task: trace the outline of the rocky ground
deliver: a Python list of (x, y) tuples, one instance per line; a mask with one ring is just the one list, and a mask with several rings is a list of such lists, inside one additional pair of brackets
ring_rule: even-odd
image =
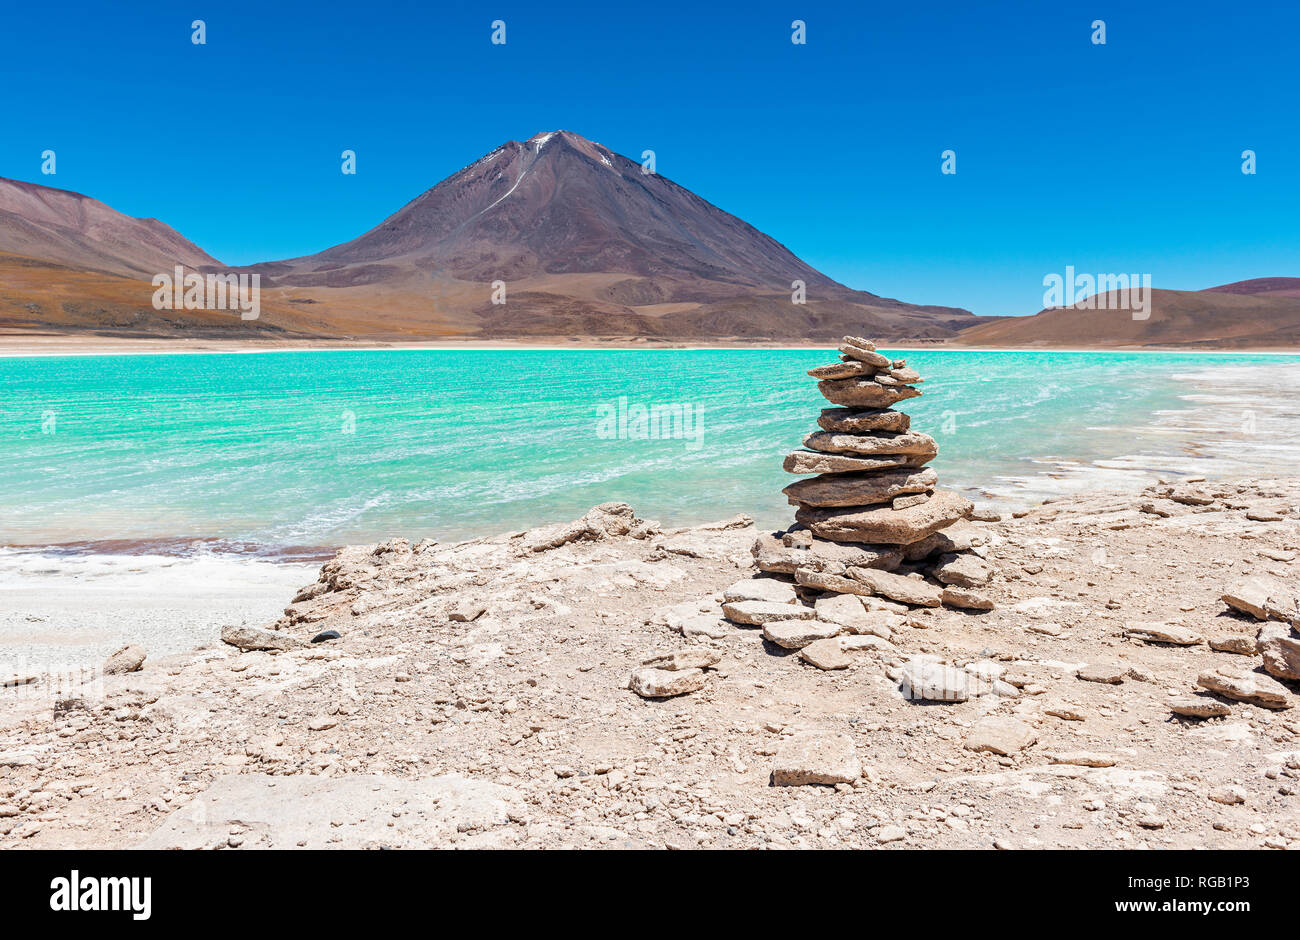
[[(1071, 496), (1001, 521), (972, 522), (971, 550), (953, 570), (987, 566), (989, 611), (905, 605), (880, 597), (836, 599), (755, 570), (756, 529), (745, 519), (667, 532), (612, 503), (573, 523), (451, 545), (398, 541), (343, 550), (271, 625), (230, 629), (224, 643), (161, 659), (130, 648), (91, 677), (16, 676), (0, 692), (0, 847), (479, 847), (1300, 848), (1300, 683), (1272, 677), (1288, 668), (1287, 590), (1300, 578), (1300, 479), (1153, 486), (1142, 494)], [(773, 623), (809, 623), (809, 633), (725, 620), (722, 604), (741, 619), (763, 620), (764, 603), (789, 605)], [(1270, 637), (1271, 661), (1257, 650), (1257, 636)]]

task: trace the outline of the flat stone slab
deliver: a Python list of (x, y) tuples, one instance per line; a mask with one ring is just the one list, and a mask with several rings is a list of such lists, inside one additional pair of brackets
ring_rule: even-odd
[(722, 618), (705, 614), (698, 614), (679, 618), (674, 627), (686, 638), (702, 636), (714, 639), (721, 639), (735, 633), (735, 625)]
[(842, 574), (833, 574), (828, 571), (809, 568), (797, 568), (795, 574), (796, 581), (799, 585), (820, 590), (863, 597), (875, 597), (873, 588), (868, 584), (854, 580)]
[(721, 660), (721, 655), (718, 651), (701, 648), (693, 648), (653, 657), (643, 661), (642, 665), (660, 670), (677, 671), (708, 668), (717, 665)]
[(1293, 703), (1288, 689), (1276, 680), (1265, 674), (1241, 670), (1220, 669), (1215, 671), (1202, 673), (1196, 681), (1199, 686), (1226, 697), (1261, 707), (1278, 710), (1292, 707)]
[(891, 502), (892, 508), (896, 510), (910, 507), (927, 501), (930, 497), (930, 493), (918, 493), (894, 497)]
[(962, 519), (973, 510), (973, 504), (963, 496), (949, 490), (936, 490), (931, 499), (919, 505), (896, 510), (891, 507), (865, 510), (800, 508), (796, 513), (796, 520), (810, 529), (818, 537), (834, 541), (906, 545), (920, 540)]
[(817, 599), (814, 606), (818, 619), (843, 625), (850, 633), (863, 635), (868, 634), (891, 640), (894, 631), (902, 624), (902, 617), (894, 612), (867, 609), (858, 595), (850, 594), (839, 594)]
[(916, 466), (926, 461), (901, 455), (884, 455), (872, 458), (866, 458), (835, 454), (830, 454), (807, 450), (798, 450), (787, 455), (783, 464), (784, 471), (796, 474), (808, 474), (864, 472), (908, 466)]
[(992, 577), (992, 570), (988, 564), (977, 555), (967, 552), (941, 554), (931, 573), (939, 582), (960, 588), (977, 588), (988, 583)]
[(1139, 622), (1125, 625), (1124, 635), (1129, 638), (1138, 639), (1148, 643), (1159, 643), (1183, 646), (1199, 645), (1205, 639), (1197, 632), (1181, 627), (1159, 622)]
[(814, 641), (800, 650), (800, 658), (819, 669), (830, 671), (848, 668), (853, 661), (837, 638), (827, 638)]
[(844, 625), (816, 620), (786, 620), (766, 623), (763, 630), (764, 637), (773, 643), (787, 649), (801, 649), (819, 640), (831, 638), (845, 631)]
[(798, 619), (811, 619), (815, 617), (815, 609), (797, 604), (776, 603), (768, 601), (749, 600), (745, 601), (723, 603), (722, 612), (728, 620), (746, 625), (759, 626), (774, 621)]
[(723, 591), (724, 601), (731, 602), (758, 600), (779, 603), (795, 603), (797, 599), (793, 584), (788, 581), (772, 578), (750, 578), (736, 582)]
[(903, 433), (877, 432), (866, 434), (850, 434), (822, 431), (807, 434), (803, 440), (804, 447), (818, 452), (856, 456), (899, 455), (932, 457), (938, 454), (938, 444), (930, 435), (911, 431)]
[(873, 347), (862, 346), (855, 342), (849, 342), (847, 338), (838, 348), (840, 353), (852, 360), (863, 362), (878, 369), (887, 369), (892, 366), (892, 362), (889, 358), (878, 352)]
[(272, 650), (285, 651), (299, 648), (307, 645), (304, 641), (290, 634), (280, 631), (250, 626), (227, 626), (222, 629), (221, 638), (223, 642), (245, 650)]
[(816, 367), (807, 371), (809, 376), (819, 379), (839, 379), (853, 377), (871, 377), (877, 372), (878, 368), (857, 360), (848, 360)]
[(1225, 634), (1211, 637), (1208, 641), (1209, 646), (1216, 651), (1250, 656), (1259, 654), (1258, 644), (1255, 637), (1246, 635), (1234, 634)]
[(1178, 715), (1202, 719), (1228, 716), (1232, 714), (1230, 706), (1206, 696), (1199, 696), (1176, 700), (1170, 703), (1171, 712)]
[(799, 785), (853, 783), (861, 777), (861, 766), (851, 737), (842, 732), (809, 731), (797, 733), (784, 741), (779, 748), (773, 763), (772, 781), (775, 786), (795, 786)]
[(759, 569), (765, 572), (793, 575), (798, 568), (842, 572), (848, 565), (889, 570), (895, 568), (902, 562), (902, 555), (897, 546), (836, 542), (811, 537), (809, 532), (808, 548), (789, 547), (773, 535), (765, 534), (758, 537), (751, 550)]
[(907, 468), (865, 473), (824, 474), (791, 484), (782, 490), (792, 504), (819, 507), (847, 507), (889, 502), (900, 495), (926, 493), (938, 483), (938, 474), (931, 468), (917, 469)]
[(969, 610), (988, 611), (994, 609), (995, 603), (990, 597), (973, 589), (952, 586), (948, 585), (943, 588), (941, 595), (941, 603), (947, 607)]
[(981, 528), (963, 519), (916, 542), (910, 543), (902, 548), (906, 561), (921, 561), (933, 556), (969, 550), (977, 544), (982, 544), (985, 536)]
[(1079, 669), (1076, 674), (1078, 679), (1089, 682), (1104, 684), (1112, 684), (1117, 685), (1123, 683), (1126, 673), (1126, 669), (1118, 664), (1088, 664)]
[(1098, 752), (1084, 751), (1063, 751), (1051, 755), (1050, 762), (1054, 764), (1079, 766), (1099, 768), (1116, 766), (1117, 760), (1114, 756)]
[(818, 384), (818, 389), (825, 398), (834, 404), (848, 407), (887, 408), (901, 401), (921, 396), (921, 392), (913, 387), (904, 385), (885, 386), (867, 378), (844, 378), (842, 379), (823, 379)]
[(1265, 670), (1277, 678), (1291, 680), (1300, 680), (1300, 636), (1286, 623), (1270, 622), (1261, 626), (1257, 639), (1257, 644)]
[(901, 690), (905, 698), (915, 701), (963, 702), (970, 698), (972, 677), (963, 670), (941, 664), (923, 660), (909, 660), (902, 668)]
[(521, 812), (522, 803), (516, 791), (498, 784), (453, 774), (410, 780), (378, 775), (349, 775), (332, 778), (305, 774), (289, 776), (238, 774), (218, 777), (190, 802), (174, 811), (137, 848), (148, 849), (196, 849), (226, 847), (233, 826), (244, 830), (243, 848), (275, 849), (440, 848), (450, 845), (459, 830), (496, 831), (498, 840), (507, 833), (511, 816)]
[(1220, 597), (1224, 603), (1238, 611), (1260, 620), (1267, 619), (1268, 601), (1278, 586), (1274, 583), (1253, 577), (1239, 583)]
[(664, 698), (673, 697), (697, 691), (703, 688), (707, 682), (707, 675), (701, 668), (669, 669), (649, 667), (643, 667), (633, 671), (629, 680), (629, 688), (638, 695), (645, 698)]
[(964, 745), (967, 749), (975, 751), (986, 751), (1005, 756), (1010, 756), (1028, 747), (1037, 741), (1037, 732), (1029, 725), (1013, 718), (993, 716), (988, 716), (975, 722), (968, 733)]
[(824, 431), (857, 434), (882, 431), (900, 433), (908, 431), (910, 427), (910, 417), (905, 413), (889, 409), (867, 409), (829, 408), (822, 410), (818, 419), (818, 424)]
[(941, 605), (943, 589), (939, 586), (926, 581), (874, 569), (851, 567), (847, 571), (848, 577), (870, 587), (872, 594), (916, 606), (936, 607)]

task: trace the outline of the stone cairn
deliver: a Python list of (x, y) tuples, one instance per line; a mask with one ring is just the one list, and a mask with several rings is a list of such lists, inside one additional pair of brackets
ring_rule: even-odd
[[(852, 647), (842, 634), (888, 635), (891, 617), (896, 625), (911, 608), (944, 606), (976, 611), (991, 610), (994, 604), (981, 590), (992, 574), (981, 556), (982, 530), (968, 521), (975, 509), (970, 501), (954, 492), (936, 488), (937, 472), (926, 466), (939, 452), (934, 438), (910, 429), (910, 417), (891, 406), (919, 395), (920, 375), (902, 360), (890, 360), (865, 339), (846, 336), (839, 348), (841, 361), (809, 370), (821, 392), (835, 407), (823, 409), (818, 420), (821, 429), (804, 437), (804, 447), (786, 456), (784, 470), (809, 477), (783, 489), (796, 510), (796, 524), (786, 531), (761, 535), (752, 549), (759, 571), (785, 577), (752, 579), (729, 590), (722, 612), (732, 622), (764, 626), (766, 638), (785, 647), (803, 649), (815, 643), (826, 661), (837, 665), (836, 653)], [(835, 644), (817, 642), (841, 636)]]

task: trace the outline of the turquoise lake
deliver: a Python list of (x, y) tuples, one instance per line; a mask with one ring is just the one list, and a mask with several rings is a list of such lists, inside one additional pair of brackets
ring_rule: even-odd
[[(273, 554), (397, 536), (457, 539), (576, 517), (596, 503), (618, 499), (669, 526), (747, 513), (766, 525), (787, 525), (793, 513), (779, 490), (795, 479), (781, 470), (782, 457), (812, 429), (823, 400), (805, 371), (835, 358), (831, 350), (409, 350), (0, 358), (0, 545), (85, 545), (130, 551), (207, 546)], [(1164, 469), (1193, 473), (1223, 436), (1251, 441), (1280, 465), (1295, 461), (1292, 449), (1271, 451), (1283, 422), (1295, 417), (1296, 398), (1276, 391), (1300, 373), (1300, 359), (1245, 355), (923, 351), (887, 350), (921, 371), (924, 396), (900, 405), (942, 448), (934, 464), (943, 485), (996, 501), (1041, 498), (1057, 481), (1110, 467), (1118, 472)], [(660, 439), (637, 439), (636, 414), (653, 406), (680, 420)], [(1253, 379), (1275, 393), (1272, 403), (1248, 414), (1242, 390)], [(1224, 376), (1231, 394), (1216, 398)]]

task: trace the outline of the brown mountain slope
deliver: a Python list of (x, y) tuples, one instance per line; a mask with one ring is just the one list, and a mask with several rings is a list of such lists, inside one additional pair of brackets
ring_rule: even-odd
[(1300, 297), (1300, 278), (1288, 277), (1266, 277), (1240, 281), (1206, 289), (1210, 292), (1257, 295)]
[[(949, 337), (976, 318), (959, 308), (917, 306), (846, 288), (805, 263), (773, 239), (662, 176), (642, 173), (641, 165), (572, 132), (558, 131), (507, 143), (433, 187), (363, 236), (312, 256), (253, 266), (268, 284), (333, 310), (342, 302), (355, 303), (361, 290), (372, 298), (374, 334), (411, 335), (435, 331), (494, 337), (586, 335), (685, 339), (830, 337), (864, 329), (881, 336)], [(806, 284), (807, 303), (791, 303), (792, 281)], [(492, 304), (494, 282), (504, 282), (506, 303)]]
[(196, 267), (220, 263), (160, 220), (132, 218), (82, 194), (0, 177), (0, 252), (52, 262), (74, 269), (150, 279), (159, 272), (170, 271), (175, 264)]
[(1082, 309), (1078, 306), (1044, 310), (1032, 316), (1006, 318), (965, 329), (957, 342), (972, 346), (1022, 346), (1073, 347), (1160, 346), (1198, 348), (1258, 348), (1300, 345), (1300, 296), (1271, 292), (1249, 293), (1215, 289), (1202, 291), (1153, 290), (1149, 318), (1135, 321), (1131, 308), (1120, 308), (1117, 294), (1104, 295), (1116, 309)]

